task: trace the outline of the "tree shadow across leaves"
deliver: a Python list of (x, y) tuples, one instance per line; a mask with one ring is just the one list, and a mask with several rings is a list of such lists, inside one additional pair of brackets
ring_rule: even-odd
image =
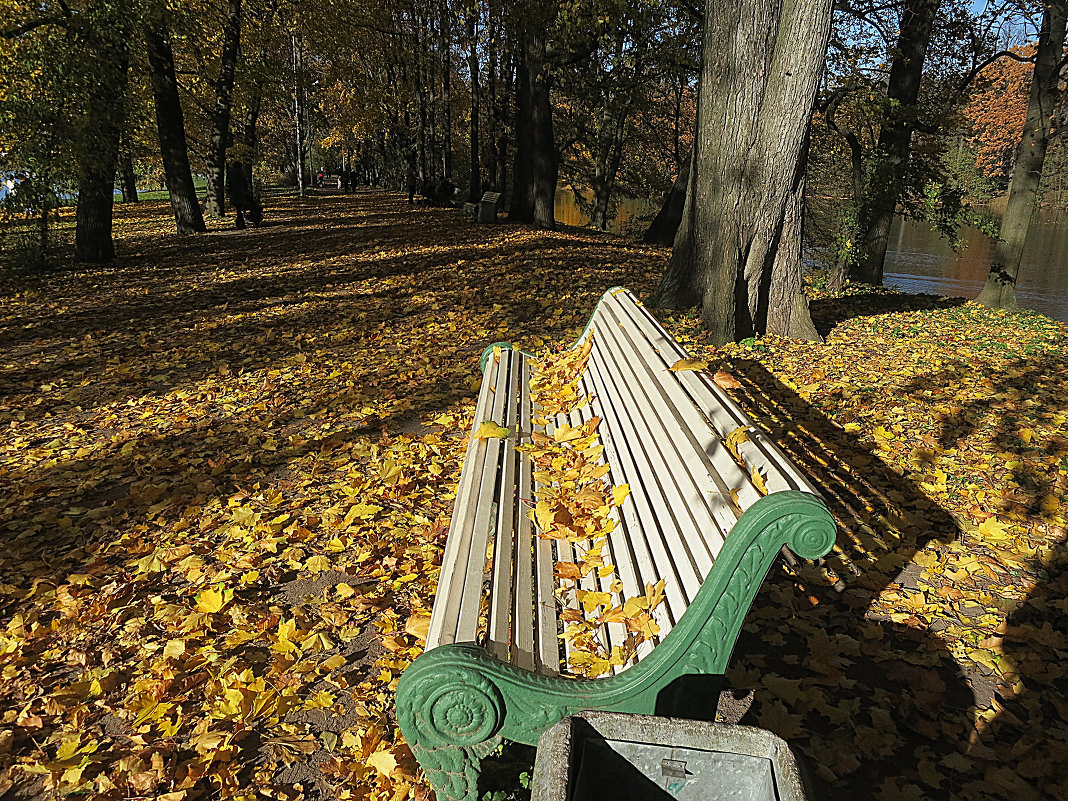
[[(943, 763), (965, 754), (980, 677), (964, 674), (948, 648), (908, 606), (924, 601), (909, 563), (925, 545), (954, 543), (961, 534), (951, 516), (908, 481), (866, 450), (755, 361), (736, 358), (727, 367), (744, 385), (736, 397), (819, 489), (840, 525), (836, 552), (826, 560), (836, 590), (811, 567), (801, 566), (794, 576), (775, 572), (765, 583), (742, 632), (727, 679), (736, 687), (756, 690), (754, 705), (741, 721), (770, 728), (801, 747), (825, 791), (853, 798), (872, 798), (883, 783), (914, 786), (920, 797), (947, 789), (956, 779)], [(881, 596), (899, 599), (889, 608)]]

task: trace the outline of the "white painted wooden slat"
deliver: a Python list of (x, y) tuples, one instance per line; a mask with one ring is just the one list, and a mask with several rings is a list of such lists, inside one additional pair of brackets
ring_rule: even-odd
[[(534, 494), (532, 475), (532, 462), (526, 455), (518, 454), (518, 462), (516, 518), (516, 555), (514, 575), (514, 636), (513, 663), (524, 669), (535, 670), (535, 637), (538, 615), (534, 605), (534, 551), (533, 526), (526, 512), (533, 502)], [(523, 358), (521, 364), (518, 423), (520, 444), (529, 444), (532, 427), (531, 401), (529, 388), (530, 370), (529, 359)], [(553, 610), (553, 624), (555, 626), (555, 610)]]
[(639, 523), (634, 529), (637, 577), (641, 584), (665, 578), (666, 603), (657, 609), (657, 622), (665, 633), (675, 624), (687, 607), (690, 598), (686, 595), (683, 576), (689, 575), (685, 583), (692, 583), (693, 570), (691, 566), (671, 556), (665, 543), (670, 539), (678, 540), (677, 521), (664, 502), (655, 472), (646, 462), (640, 444), (633, 436), (633, 424), (623, 398), (614, 397), (608, 389), (606, 372), (597, 355), (598, 345), (594, 336), (594, 352), (588, 366), (588, 378), (598, 401), (595, 408), (607, 423), (621, 463), (622, 475), (630, 485)]
[[(613, 382), (612, 395), (620, 400), (620, 417), (630, 423), (624, 438), (633, 440), (635, 457), (655, 479), (649, 484), (650, 498), (661, 520), (670, 515), (675, 521), (675, 526), (662, 526), (667, 554), (673, 559), (681, 580), (687, 603), (694, 597), (712, 561), (698, 533), (704, 528), (717, 528), (706, 501), (714, 485), (708, 479), (703, 458), (685, 445), (679, 430), (650, 397), (644, 384), (650, 380), (639, 365), (621, 356), (611, 321), (601, 320), (595, 328), (594, 349), (598, 359), (604, 363), (606, 376)], [(706, 475), (704, 486), (694, 481), (703, 471)]]
[(486, 647), (490, 654), (502, 661), (510, 661), (512, 634), (513, 589), (515, 585), (513, 574), (515, 565), (516, 457), (515, 441), (518, 430), (518, 410), (522, 355), (512, 350), (508, 371), (506, 405), (503, 424), (512, 433), (502, 441), (500, 480), (497, 501), (497, 523), (493, 546), (493, 567), (490, 578), (490, 603), (487, 630)]
[[(495, 493), (503, 441), (497, 438), (487, 438), (486, 476), (480, 489), (474, 516), (474, 521), (466, 566), (461, 562), (460, 568), (466, 572), (463, 584), (463, 591), (456, 631), (456, 642), (474, 642), (478, 640), (479, 617), (487, 559), (487, 552), (493, 532), (491, 523), (496, 499)], [(504, 426), (507, 401), (514, 388), (509, 386), (510, 368), (514, 353), (509, 349), (502, 351), (495, 377), (495, 391), (489, 419), (500, 425)]]
[[(597, 591), (608, 592), (612, 595), (614, 605), (621, 605), (628, 597), (619, 592), (611, 592), (611, 585), (618, 576), (618, 570), (614, 570), (611, 574), (603, 577), (596, 575)], [(611, 623), (606, 626), (606, 647), (609, 654), (615, 645), (621, 645), (626, 636), (626, 627), (620, 623)], [(626, 482), (616, 479), (616, 473), (606, 458), (607, 450), (596, 460), (598, 465), (608, 464), (610, 469), (603, 479), (610, 490), (615, 486)], [(607, 564), (617, 565), (610, 533), (602, 550), (602, 556)], [(591, 404), (587, 404), (580, 410), (581, 424), (585, 424), (593, 418), (594, 414)], [(608, 517), (619, 528), (622, 524), (619, 509), (613, 508)], [(600, 444), (605, 445), (606, 436), (599, 425), (598, 429)]]
[[(536, 623), (535, 629), (538, 670), (544, 673), (558, 673), (561, 667), (560, 644), (558, 637), (558, 605), (555, 593), (555, 579), (553, 571), (555, 562), (555, 550), (550, 540), (535, 536), (534, 541), (535, 576), (534, 580)], [(552, 429), (552, 424), (538, 427), (543, 433), (549, 434)], [(532, 412), (535, 416), (540, 415), (540, 409), (534, 408)], [(535, 494), (539, 485), (534, 484)], [(530, 502), (535, 503), (533, 495)]]
[(459, 565), (466, 562), (474, 520), (474, 512), (484, 475), (487, 451), (486, 440), (475, 439), (474, 434), (488, 414), (494, 396), (492, 376), (497, 370), (492, 361), (487, 367), (476, 404), (469, 444), (465, 456), (442, 562), (427, 638), (427, 649), (455, 641), (455, 628), (463, 593), (464, 571), (459, 571)]
[(613, 350), (621, 354), (621, 360), (635, 367), (634, 375), (642, 381), (652, 406), (670, 434), (670, 438), (714, 523), (710, 528), (698, 522), (695, 532), (694, 551), (703, 550), (708, 557), (699, 564), (701, 575), (706, 575), (725, 538), (737, 520), (739, 511), (732, 497), (732, 492), (757, 494), (745, 473), (732, 458), (714, 430), (693, 404), (678, 380), (680, 374), (667, 369), (668, 365), (653, 352), (641, 333), (616, 316), (614, 309), (608, 307), (605, 311), (606, 319), (617, 324), (605, 326)]
[[(818, 494), (817, 490), (781, 450), (752, 420), (725, 391), (706, 375), (694, 372), (678, 373), (680, 382), (690, 394), (698, 408), (712, 420), (723, 437), (741, 426), (750, 432), (751, 443), (743, 443), (740, 450), (748, 462), (759, 464), (769, 470), (768, 490), (793, 489)], [(613, 297), (611, 306), (629, 317), (648, 338), (651, 346), (658, 349), (667, 364), (672, 364), (679, 358), (685, 358), (689, 355), (663, 328), (661, 324), (644, 307), (638, 306), (629, 291)]]
[[(640, 492), (641, 486), (631, 485), (631, 494), (622, 505), (614, 510), (618, 525), (609, 535), (609, 553), (616, 570), (615, 574), (623, 584), (619, 596), (624, 600), (644, 593), (644, 583), (638, 575), (638, 566), (641, 562), (652, 566), (652, 557), (644, 540), (636, 509), (636, 492)], [(612, 486), (630, 483), (623, 467), (624, 463), (612, 438), (610, 424), (598, 410), (599, 400), (593, 392), (588, 373), (579, 385), (586, 396), (594, 396), (590, 405), (591, 411), (603, 417), (600, 425), (601, 442), (605, 447), (605, 458), (612, 467), (610, 474)], [(651, 652), (659, 638), (654, 638), (639, 644), (637, 651), (637, 660)], [(669, 619), (663, 631), (665, 635), (671, 624)], [(614, 673), (625, 669), (625, 665), (614, 668)]]

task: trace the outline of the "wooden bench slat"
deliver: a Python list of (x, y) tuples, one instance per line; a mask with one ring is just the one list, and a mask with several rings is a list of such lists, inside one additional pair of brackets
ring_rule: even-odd
[[(818, 494), (810, 482), (781, 450), (762, 430), (754, 426), (750, 418), (725, 391), (707, 377), (694, 372), (678, 373), (680, 382), (688, 391), (698, 409), (714, 423), (723, 437), (740, 426), (749, 430), (750, 441), (741, 445), (739, 449), (743, 456), (753, 455), (748, 461), (761, 464), (769, 470), (766, 482), (769, 492), (791, 489)], [(662, 355), (673, 354), (666, 359), (668, 365), (688, 355), (644, 307), (623, 303), (613, 296), (613, 305), (637, 325)], [(633, 300), (633, 295), (629, 292), (623, 293)]]
[[(608, 540), (610, 561), (616, 566), (616, 575), (623, 584), (623, 588), (617, 595), (617, 604), (644, 588), (638, 572), (638, 552), (644, 545), (638, 540), (640, 529), (634, 499), (630, 498), (620, 507), (613, 510), (613, 517), (617, 522), (617, 527), (609, 535)], [(612, 466), (606, 478), (612, 487), (628, 483), (622, 467), (622, 462), (615, 444), (610, 437), (602, 436), (601, 443), (604, 447), (604, 460)], [(587, 397), (594, 394), (589, 374), (580, 380), (580, 389)], [(639, 646), (638, 654), (639, 658), (652, 650), (654, 643), (648, 641)], [(652, 565), (652, 557), (646, 548), (641, 558)], [(588, 407), (591, 415), (596, 411), (591, 403)], [(601, 425), (607, 429), (608, 423), (603, 421)]]
[[(494, 657), (504, 661), (511, 661), (512, 627), (521, 625), (518, 617), (513, 614), (514, 573), (516, 554), (516, 471), (518, 454), (515, 447), (515, 436), (509, 436), (501, 441), (501, 466), (497, 502), (497, 523), (493, 546), (493, 569), (491, 573), (490, 604), (488, 619), (486, 648)], [(526, 360), (519, 352), (509, 349), (506, 354), (502, 352), (502, 361), (509, 360), (505, 391), (498, 384), (498, 392), (507, 391), (504, 400), (503, 425), (514, 433), (518, 431), (521, 370), (521, 362)]]
[(486, 460), (487, 440), (477, 439), (474, 435), (491, 408), (494, 382), (485, 379), (489, 376), (484, 376), (476, 406), (469, 442), (463, 464), (470, 467), (462, 471), (453, 510), (450, 528), (443, 557), (427, 638), (427, 649), (456, 641), (456, 624), (459, 614), (459, 603), (463, 594), (463, 576), (459, 575), (459, 565), (467, 561), (470, 538), (474, 523), (474, 510), (485, 472), (482, 468)]
[[(503, 440), (496, 438), (486, 438), (486, 464), (492, 468), (486, 471), (479, 491), (474, 517), (474, 527), (468, 544), (466, 568), (461, 562), (460, 569), (466, 572), (456, 631), (456, 642), (477, 642), (484, 580), (487, 563), (487, 553), (492, 532), (491, 521), (496, 497), (497, 473)], [(509, 371), (512, 360), (512, 350), (503, 350), (501, 354), (494, 379), (494, 391), (490, 414), (485, 418), (504, 426), (507, 401), (511, 393), (509, 382)]]
[[(665, 579), (666, 603), (658, 609), (657, 621), (665, 631), (673, 626), (687, 607), (689, 599), (688, 587), (694, 581), (692, 565), (686, 560), (675, 560), (670, 554), (668, 542), (679, 538), (676, 517), (659, 497), (659, 482), (639, 442), (634, 437), (629, 394), (619, 398), (612, 395), (604, 368), (596, 358), (590, 358), (589, 373), (595, 397), (595, 408), (603, 419), (602, 425), (615, 444), (621, 463), (621, 475), (631, 487), (631, 499), (637, 510), (639, 525), (634, 532), (636, 544), (645, 546), (636, 548), (638, 580), (643, 583), (655, 576)], [(599, 348), (594, 336), (594, 352)]]
[[(682, 439), (688, 443), (687, 466), (695, 476), (706, 473), (710, 482), (704, 489), (703, 499), (717, 524), (717, 529), (697, 528), (713, 560), (741, 511), (761, 497), (747, 472), (741, 468), (727, 450), (717, 432), (693, 402), (679, 379), (687, 373), (672, 372), (669, 368), (676, 360), (651, 349), (648, 342), (643, 340), (644, 347), (630, 339), (629, 332), (619, 327), (614, 335), (617, 346), (644, 366), (649, 384), (659, 392), (659, 400), (654, 400), (654, 406), (672, 414), (678, 427), (679, 447), (683, 449)], [(617, 306), (605, 310), (611, 319), (621, 326)], [(737, 493), (737, 505), (732, 498), (732, 490)]]
[[(516, 549), (513, 596), (514, 600), (513, 615), (515, 629), (513, 662), (518, 666), (528, 670), (536, 670), (535, 646), (538, 617), (533, 589), (534, 582), (533, 573), (535, 543), (532, 524), (526, 512), (533, 497), (532, 465), (530, 459), (520, 458), (517, 482), (518, 502), (516, 506)], [(530, 361), (524, 358), (521, 363), (519, 402), (519, 432), (517, 436), (521, 444), (529, 444), (532, 427), (530, 388)]]
[(659, 364), (647, 365), (637, 350), (628, 351), (625, 335), (606, 325), (598, 329), (602, 336), (613, 338), (609, 352), (613, 354), (618, 351), (614, 364), (627, 384), (637, 381), (639, 389), (630, 395), (643, 418), (636, 434), (647, 447), (645, 436), (652, 441), (670, 473), (660, 483), (669, 504), (679, 503), (688, 514), (679, 516), (683, 545), (693, 562), (700, 584), (710, 568), (721, 543), (737, 519), (737, 513), (724, 499), (710, 473), (703, 443), (697, 441), (678, 419), (663, 410), (670, 407), (670, 399), (656, 392), (662, 380), (672, 381), (671, 374)]
[[(614, 605), (619, 606), (627, 600), (626, 588), (639, 586), (630, 563), (633, 555), (624, 547), (620, 552), (620, 559), (615, 555), (621, 544), (620, 538), (625, 526), (620, 508), (616, 507), (611, 510), (608, 519), (615, 523), (615, 528), (608, 536), (603, 555), (605, 562), (615, 566), (614, 572), (604, 577), (598, 576), (598, 591), (611, 593)], [(627, 636), (626, 626), (621, 623), (609, 623), (606, 628), (606, 643), (609, 653), (615, 645), (622, 645)], [(618, 471), (612, 467), (612, 462), (609, 458), (608, 444), (602, 436), (601, 443), (606, 448), (596, 462), (600, 465), (609, 465), (609, 470), (604, 479), (609, 487), (617, 486), (625, 482), (618, 477)], [(583, 425), (595, 415), (591, 405), (588, 404), (579, 411)], [(612, 592), (611, 586), (616, 578), (623, 584), (623, 589)], [(615, 672), (624, 669), (626, 665), (615, 667)], [(585, 388), (585, 382), (580, 382), (580, 390)]]
[[(539, 673), (558, 673), (560, 669), (560, 642), (557, 636), (558, 609), (555, 594), (554, 561), (554, 548), (549, 540), (534, 536), (534, 549), (535, 571), (534, 580), (535, 602), (535, 625), (536, 649)], [(531, 489), (530, 502), (534, 503), (537, 487), (531, 478)], [(540, 425), (533, 429), (545, 433), (548, 427), (544, 425)], [(535, 405), (531, 413), (538, 417), (539, 410)], [(529, 460), (525, 460), (530, 470)], [(527, 386), (529, 392), (529, 380)]]

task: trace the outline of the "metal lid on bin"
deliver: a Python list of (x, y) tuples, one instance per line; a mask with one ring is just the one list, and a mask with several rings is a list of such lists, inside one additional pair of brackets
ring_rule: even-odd
[(664, 717), (603, 712), (585, 712), (563, 719), (540, 737), (533, 778), (532, 801), (716, 801), (807, 801), (799, 766), (787, 742), (771, 732), (758, 728)]

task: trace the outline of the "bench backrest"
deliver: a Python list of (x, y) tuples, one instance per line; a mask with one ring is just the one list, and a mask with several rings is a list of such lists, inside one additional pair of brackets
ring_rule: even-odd
[[(607, 560), (616, 566), (615, 576), (583, 578), (581, 589), (610, 593), (613, 578), (621, 579), (624, 588), (612, 594), (614, 604), (642, 593), (644, 586), (665, 579), (665, 601), (654, 613), (662, 635), (671, 629), (691, 602), (740, 514), (764, 494), (751, 475), (757, 469), (769, 493), (789, 489), (816, 493), (810, 484), (728, 395), (704, 372), (670, 370), (686, 353), (629, 291), (616, 289), (604, 295), (578, 345), (593, 337), (591, 355), (579, 387), (592, 400), (585, 408), (551, 422), (547, 431), (566, 422), (576, 427), (597, 414), (610, 485), (630, 484), (631, 495), (614, 514), (618, 526), (609, 536)], [(585, 544), (539, 539), (527, 514), (535, 492), (530, 459), (516, 451), (515, 432), (526, 442), (531, 430), (530, 365), (524, 354), (506, 349), (487, 362), (472, 431), (490, 419), (514, 433), (504, 440), (471, 438), (459, 486), (426, 648), (449, 642), (483, 642), (496, 658), (548, 674), (560, 671), (554, 561), (578, 562)], [(622, 624), (610, 624), (605, 634), (609, 647), (627, 636)], [(654, 645), (646, 642), (637, 655), (644, 656)], [(745, 468), (736, 461), (731, 450), (743, 457)], [(488, 607), (482, 602), (489, 583)], [(746, 440), (734, 433), (744, 428)]]
[(486, 191), (483, 196), (481, 202), (494, 204), (495, 206), (499, 205), (501, 194), (502, 193)]

